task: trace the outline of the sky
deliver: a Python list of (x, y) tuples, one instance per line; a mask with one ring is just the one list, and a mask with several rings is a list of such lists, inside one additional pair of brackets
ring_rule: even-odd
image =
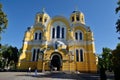
[(68, 19), (73, 11), (77, 9), (78, 10), (84, 13), (86, 25), (90, 27), (94, 34), (95, 42), (96, 54), (98, 54), (102, 53), (102, 49), (103, 47), (107, 47), (113, 49), (115, 49), (117, 44), (120, 42), (117, 37), (120, 36), (117, 32), (116, 34), (115, 24), (118, 18), (118, 14), (115, 14), (115, 9), (117, 6), (117, 0), (0, 0), (0, 1), (3, 5), (3, 10), (7, 15), (8, 21), (8, 27), (5, 31), (5, 33), (2, 33), (2, 39), (0, 43), (5, 44), (11, 45), (15, 47), (21, 48), (23, 43), (24, 34), (27, 29), (27, 27), (34, 25), (36, 13), (42, 11), (43, 8), (45, 8), (45, 10), (50, 16), (51, 17), (55, 17), (53, 16), (60, 15), (65, 17)]

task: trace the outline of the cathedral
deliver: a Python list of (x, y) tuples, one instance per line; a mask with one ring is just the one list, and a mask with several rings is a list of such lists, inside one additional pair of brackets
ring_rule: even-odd
[(51, 17), (47, 14), (45, 10), (42, 11), (35, 14), (35, 21), (33, 25), (30, 27), (28, 27), (26, 31), (24, 36), (22, 48), (22, 52), (19, 58), (18, 66), (18, 70), (28, 70), (28, 68), (31, 68), (32, 70), (36, 69), (40, 71), (49, 71), (53, 70), (58, 71), (71, 71), (90, 72), (96, 72), (97, 70), (97, 65), (95, 51), (95, 47), (93, 33), (90, 28), (90, 27), (85, 24), (85, 20), (84, 15), (83, 13), (77, 10), (73, 11), (70, 15), (69, 19), (63, 16), (57, 16)]

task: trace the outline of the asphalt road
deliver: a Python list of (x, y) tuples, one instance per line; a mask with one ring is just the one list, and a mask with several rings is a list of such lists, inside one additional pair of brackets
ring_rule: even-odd
[[(42, 73), (38, 72), (36, 76), (34, 72), (29, 73), (25, 72), (0, 72), (0, 80), (100, 80), (99, 75), (98, 74), (94, 74), (82, 73), (77, 74), (79, 73), (76, 73), (62, 72), (46, 72)], [(113, 77), (113, 75), (110, 76), (109, 75), (107, 80), (114, 80)]]

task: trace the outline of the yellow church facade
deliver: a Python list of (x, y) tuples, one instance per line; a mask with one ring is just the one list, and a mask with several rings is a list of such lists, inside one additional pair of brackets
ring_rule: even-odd
[(55, 16), (51, 18), (44, 10), (40, 12), (38, 12), (35, 16), (35, 22), (33, 26), (29, 27), (25, 33), (23, 43), (22, 52), (19, 58), (18, 67), (19, 70), (27, 70), (30, 66), (32, 70), (33, 70), (37, 68), (40, 71), (48, 71), (52, 70), (63, 71), (71, 71), (90, 72), (95, 72), (97, 71), (96, 58), (95, 53), (95, 49), (93, 33), (88, 26), (85, 25), (84, 15), (82, 12), (78, 11), (73, 11), (69, 19), (68, 19), (63, 16)]

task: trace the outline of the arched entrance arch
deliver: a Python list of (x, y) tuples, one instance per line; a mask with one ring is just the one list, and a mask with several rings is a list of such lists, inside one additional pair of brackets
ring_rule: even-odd
[(50, 69), (53, 70), (55, 70), (55, 67), (57, 71), (60, 71), (60, 69), (62, 65), (62, 57), (60, 53), (58, 52), (53, 52), (51, 55), (51, 56)]

